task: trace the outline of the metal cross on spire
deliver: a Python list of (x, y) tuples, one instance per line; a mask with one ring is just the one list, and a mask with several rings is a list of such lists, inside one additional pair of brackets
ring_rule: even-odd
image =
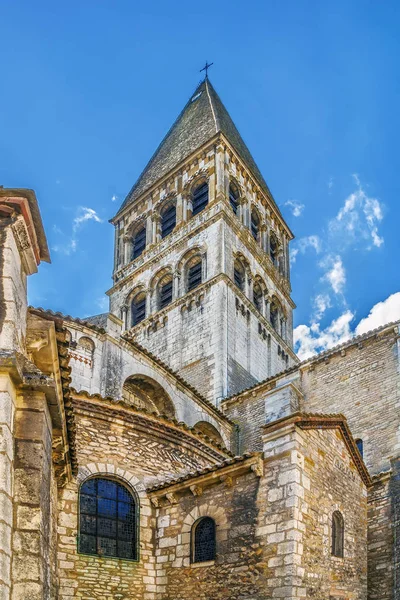
[(212, 63), (209, 64), (207, 60), (206, 63), (204, 67), (200, 70), (200, 72), (205, 71), (205, 78), (208, 79), (208, 69), (214, 64)]

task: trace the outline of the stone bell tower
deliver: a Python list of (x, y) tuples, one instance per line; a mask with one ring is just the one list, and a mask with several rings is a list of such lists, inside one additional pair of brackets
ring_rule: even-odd
[(289, 242), (293, 237), (278, 208), (265, 181), (222, 102), (207, 77), (199, 85), (152, 157), (112, 221), (115, 227), (115, 256), (112, 288), (109, 292), (112, 313), (123, 320), (125, 333), (157, 356), (215, 403), (285, 369), (296, 362), (292, 339), (292, 311), (294, 304), (290, 297)]

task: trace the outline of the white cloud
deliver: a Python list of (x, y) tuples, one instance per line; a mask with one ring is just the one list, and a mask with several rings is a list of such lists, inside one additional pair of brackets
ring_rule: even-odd
[(327, 310), (332, 307), (331, 300), (329, 294), (318, 294), (314, 299), (313, 305), (314, 311), (314, 316), (313, 321), (319, 321), (326, 311)]
[(299, 239), (297, 243), (297, 247), (291, 247), (290, 252), (290, 256), (291, 264), (295, 264), (298, 253), (304, 254), (309, 247), (315, 250), (318, 255), (321, 251), (322, 245), (320, 238), (316, 235), (311, 235), (306, 237)]
[(114, 202), (118, 200), (118, 196), (115, 194), (113, 194), (112, 198), (111, 196), (111, 201)]
[[(65, 235), (55, 224), (53, 227), (53, 231), (57, 234), (59, 243), (52, 246), (52, 250), (67, 255), (75, 252), (78, 244), (77, 235), (78, 230), (82, 227), (82, 225), (88, 221), (93, 220), (98, 223), (103, 223), (102, 219), (97, 214), (95, 210), (87, 207), (79, 207), (77, 216), (73, 219), (72, 226), (72, 236), (66, 240)], [(60, 243), (62, 241), (65, 243)]]
[(108, 311), (109, 307), (109, 300), (107, 296), (102, 296), (97, 299), (96, 303), (100, 310), (105, 311), (103, 312)]
[(367, 244), (366, 248), (371, 250), (372, 246), (379, 247), (383, 244), (384, 240), (378, 233), (378, 226), (383, 218), (383, 213), (382, 206), (378, 199), (373, 197), (368, 196), (361, 184), (358, 175), (354, 173), (353, 177), (358, 189), (349, 195), (335, 218), (330, 221), (329, 226), (331, 237), (336, 243), (342, 246), (355, 245)]
[(360, 321), (356, 328), (356, 334), (359, 335), (365, 333), (392, 321), (400, 321), (400, 292), (396, 292), (388, 297), (387, 299), (374, 305), (370, 311), (368, 316)]
[(298, 355), (301, 360), (307, 359), (319, 352), (326, 350), (343, 343), (352, 337), (352, 333), (350, 325), (355, 315), (351, 311), (347, 310), (336, 319), (331, 322), (326, 328), (321, 330), (319, 322), (310, 326), (300, 325), (293, 330), (295, 348)]
[(335, 256), (329, 256), (324, 259), (319, 265), (327, 269), (325, 274), (321, 279), (329, 282), (333, 290), (337, 294), (342, 293), (344, 286), (346, 282), (346, 274), (341, 257), (339, 255)]
[(293, 216), (297, 217), (301, 216), (302, 213), (305, 207), (305, 205), (295, 200), (287, 200), (284, 205), (286, 206), (290, 206), (291, 207)]
[(334, 179), (331, 175), (327, 183), (328, 189), (330, 192), (330, 194), (333, 187), (334, 183)]

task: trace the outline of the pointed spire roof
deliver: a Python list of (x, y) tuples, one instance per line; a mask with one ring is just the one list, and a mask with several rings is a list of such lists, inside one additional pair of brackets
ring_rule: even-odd
[(234, 123), (207, 76), (198, 86), (180, 114), (158, 147), (126, 198), (118, 213), (132, 203), (157, 181), (171, 170), (180, 162), (214, 137), (220, 132), (225, 136), (249, 169), (261, 187), (272, 197), (264, 179)]

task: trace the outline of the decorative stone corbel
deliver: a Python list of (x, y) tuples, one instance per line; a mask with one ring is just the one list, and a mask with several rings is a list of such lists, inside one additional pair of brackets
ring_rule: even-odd
[(169, 504), (174, 504), (178, 503), (178, 498), (176, 494), (172, 493), (167, 493), (166, 496), (167, 500), (171, 503)]
[(200, 486), (196, 485), (192, 485), (191, 487), (190, 485), (190, 490), (194, 496), (201, 496), (203, 493), (203, 488)]

